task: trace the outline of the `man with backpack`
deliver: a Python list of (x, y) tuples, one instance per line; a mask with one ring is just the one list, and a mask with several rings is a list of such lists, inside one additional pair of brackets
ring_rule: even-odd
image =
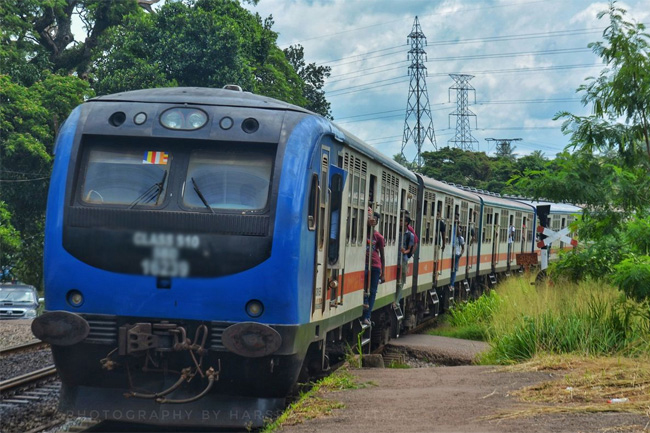
[(400, 222), (402, 226), (399, 244), (400, 246), (400, 253), (398, 259), (398, 281), (396, 299), (395, 303), (399, 303), (401, 299), (401, 293), (406, 281), (406, 277), (408, 272), (408, 263), (413, 254), (415, 247), (415, 234), (408, 229), (411, 222), (410, 217), (405, 214)]
[(410, 214), (408, 210), (404, 210), (404, 213), (405, 217), (409, 217), (409, 222), (407, 226), (408, 230), (413, 236), (414, 240), (414, 244), (412, 249), (412, 253), (415, 253), (416, 250), (418, 245), (419, 239), (412, 226), (411, 225), (412, 220), (410, 218)]

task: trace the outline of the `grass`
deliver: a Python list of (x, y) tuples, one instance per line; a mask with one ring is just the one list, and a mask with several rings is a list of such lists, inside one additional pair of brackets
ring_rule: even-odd
[[(502, 419), (553, 413), (568, 413), (621, 412), (650, 416), (650, 357), (631, 358), (617, 357), (588, 357), (573, 355), (544, 355), (536, 357), (525, 363), (506, 368), (512, 371), (561, 371), (563, 376), (560, 380), (547, 381), (510, 393), (521, 400), (533, 404), (522, 410), (497, 414), (491, 419)], [(621, 403), (610, 403), (611, 399), (624, 398), (628, 401)]]
[[(481, 357), (481, 364), (507, 364), (507, 369), (515, 371), (558, 371), (562, 378), (545, 382), (510, 393), (531, 405), (526, 409), (495, 415), (492, 420), (553, 413), (625, 412), (650, 416), (650, 305), (648, 301), (641, 303), (626, 299), (615, 287), (596, 282), (532, 285), (526, 277), (508, 279), (489, 294), (454, 311), (437, 334), (460, 337), (474, 334), (490, 343), (491, 349)], [(611, 399), (628, 399), (621, 403), (610, 403)]]
[(495, 291), (483, 296), (475, 301), (464, 304), (460, 304), (454, 309), (449, 311), (449, 315), (444, 316), (441, 325), (429, 331), (429, 334), (457, 338), (482, 341), (488, 341), (488, 325), (496, 308), (498, 308), (500, 300)]
[(490, 352), (484, 355), (481, 362), (485, 364), (508, 364), (527, 361), (538, 354), (571, 353), (586, 356), (607, 356), (612, 355), (633, 357), (642, 356), (650, 351), (650, 315), (647, 303), (638, 303), (627, 299), (616, 289), (605, 284), (590, 282), (578, 284), (551, 284), (532, 286), (528, 278), (511, 278), (487, 294), (452, 311), (447, 321), (439, 329), (434, 329), (431, 333), (452, 337), (488, 341), (491, 346)]
[(353, 375), (348, 370), (340, 369), (334, 373), (324, 378), (315, 384), (309, 391), (302, 393), (297, 401), (293, 403), (276, 419), (266, 425), (259, 433), (271, 433), (284, 426), (299, 424), (306, 420), (329, 415), (335, 409), (339, 409), (345, 407), (342, 403), (321, 398), (320, 395), (324, 392), (338, 391), (348, 389), (356, 389), (364, 386), (357, 383)]

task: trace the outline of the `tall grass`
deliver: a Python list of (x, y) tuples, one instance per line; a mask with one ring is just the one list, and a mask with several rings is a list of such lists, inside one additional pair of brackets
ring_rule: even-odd
[(650, 316), (647, 303), (639, 303), (628, 300), (615, 288), (599, 282), (585, 282), (577, 284), (531, 285), (528, 278), (512, 278), (501, 284), (495, 290), (451, 314), (450, 324), (461, 327), (473, 322), (482, 327), (492, 348), (483, 358), (484, 363), (510, 363), (523, 361), (542, 353), (571, 353), (588, 356), (609, 355), (637, 356), (650, 354)]

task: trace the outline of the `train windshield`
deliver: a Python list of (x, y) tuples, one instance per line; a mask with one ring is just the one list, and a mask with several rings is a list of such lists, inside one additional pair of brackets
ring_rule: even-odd
[(163, 150), (142, 150), (118, 149), (101, 146), (93, 146), (89, 151), (81, 198), (85, 203), (100, 204), (127, 205), (131, 207), (140, 206), (155, 206), (161, 203), (164, 199), (169, 167), (171, 163), (171, 154)]
[(216, 150), (196, 150), (191, 153), (187, 173), (183, 200), (185, 206), (196, 208), (210, 207), (212, 209), (235, 210), (249, 210), (262, 209), (266, 207), (269, 193), (273, 161), (273, 154), (269, 152), (252, 150)]

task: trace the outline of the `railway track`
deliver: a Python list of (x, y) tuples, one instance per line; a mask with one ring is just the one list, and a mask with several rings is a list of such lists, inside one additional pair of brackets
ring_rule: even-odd
[[(38, 370), (0, 382), (0, 392), (5, 392), (37, 382), (43, 379), (54, 377), (56, 376), (56, 369), (54, 365), (52, 365)], [(6, 402), (6, 399), (1, 399), (0, 403)]]
[(43, 342), (38, 340), (34, 340), (34, 341), (27, 343), (19, 345), (11, 346), (6, 348), (0, 349), (0, 357), (8, 355), (12, 355), (33, 350), (38, 350), (48, 348), (49, 344)]

